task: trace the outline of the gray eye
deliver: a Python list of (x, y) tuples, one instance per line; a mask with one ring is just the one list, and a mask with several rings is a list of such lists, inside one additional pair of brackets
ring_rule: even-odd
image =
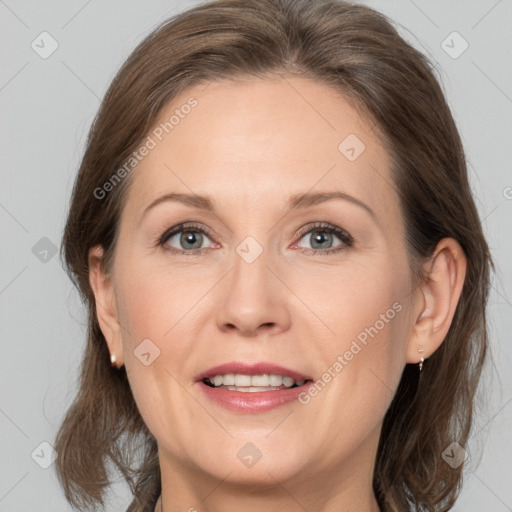
[[(209, 240), (207, 236), (199, 230), (195, 229), (186, 228), (181, 230), (170, 237), (166, 243), (176, 248), (181, 250), (192, 249), (190, 250), (203, 248), (203, 244), (205, 240)], [(173, 239), (178, 245), (178, 247), (172, 243)], [(177, 237), (177, 242), (175, 240)]]
[(310, 242), (310, 247), (305, 248), (318, 249), (328, 249), (333, 247), (334, 239), (338, 239), (341, 243), (341, 240), (335, 235), (325, 228), (316, 228), (311, 230), (302, 237), (301, 240), (307, 238)]

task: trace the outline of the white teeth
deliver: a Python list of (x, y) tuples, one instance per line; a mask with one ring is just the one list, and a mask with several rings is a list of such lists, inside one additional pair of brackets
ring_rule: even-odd
[(294, 383), (295, 382), (293, 378), (286, 376), (282, 378), (283, 382), (283, 385), (284, 383), (285, 387), (291, 387)]
[(270, 385), (269, 379), (269, 375), (255, 375), (251, 377), (251, 384), (254, 386), (261, 386), (266, 387)]
[(265, 391), (268, 389), (263, 389), (260, 387), (244, 387), (228, 386), (228, 390), (234, 391), (247, 392), (258, 392)]
[(228, 374), (223, 376), (223, 380), (222, 384), (227, 385), (234, 385), (235, 383), (235, 375), (233, 374)]
[(280, 386), (282, 383), (283, 385), (283, 378), (279, 375), (270, 375), (269, 377), (270, 385), (273, 386)]
[(298, 386), (304, 385), (305, 380), (300, 380), (296, 381), (292, 378), (288, 376), (284, 376), (273, 374), (252, 375), (238, 374), (227, 374), (223, 375), (216, 375), (208, 379), (215, 387), (226, 386), (230, 389), (242, 391), (262, 391), (262, 388), (277, 388), (283, 385), (286, 388), (290, 388), (295, 384)]
[(236, 387), (243, 386), (250, 386), (251, 384), (251, 377), (252, 376), (248, 375), (235, 374), (234, 378), (235, 382), (234, 383)]

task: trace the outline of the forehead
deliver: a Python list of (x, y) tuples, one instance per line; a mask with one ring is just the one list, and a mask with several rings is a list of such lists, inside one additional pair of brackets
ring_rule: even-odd
[(199, 84), (183, 91), (163, 109), (148, 136), (152, 147), (133, 171), (134, 186), (130, 187), (127, 204), (134, 210), (140, 211), (158, 196), (168, 192), (207, 194), (217, 198), (219, 203), (247, 208), (275, 201), (282, 204), (284, 197), (316, 188), (340, 190), (359, 198), (392, 215), (390, 204), (398, 202), (391, 184), (388, 155), (373, 128), (373, 123), (360, 114), (339, 92), (324, 84), (305, 78), (287, 76), (273, 79), (249, 78), (241, 80), (225, 80)]

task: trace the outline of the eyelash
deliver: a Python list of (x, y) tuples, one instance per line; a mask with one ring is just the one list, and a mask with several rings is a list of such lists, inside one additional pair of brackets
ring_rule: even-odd
[[(322, 229), (324, 231), (333, 234), (341, 240), (343, 244), (336, 248), (332, 249), (312, 249), (306, 248), (301, 250), (307, 254), (331, 254), (340, 252), (352, 246), (354, 242), (353, 237), (348, 232), (329, 223), (323, 222), (318, 222), (308, 226), (298, 231), (294, 236), (300, 239), (305, 235), (316, 230)], [(156, 246), (161, 247), (166, 251), (174, 255), (185, 255), (190, 256), (201, 255), (210, 248), (193, 249), (188, 251), (174, 249), (165, 246), (168, 240), (176, 234), (186, 230), (204, 234), (213, 239), (213, 237), (209, 230), (192, 223), (182, 223), (165, 231), (161, 237), (157, 241)]]

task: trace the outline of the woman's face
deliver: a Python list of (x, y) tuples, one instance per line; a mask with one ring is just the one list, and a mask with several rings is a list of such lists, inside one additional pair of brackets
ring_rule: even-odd
[[(280, 79), (211, 82), (185, 90), (162, 113), (146, 141), (148, 150), (134, 170), (122, 216), (112, 275), (113, 304), (120, 327), (109, 343), (112, 352), (125, 364), (133, 394), (147, 426), (158, 441), (161, 465), (167, 472), (188, 471), (230, 481), (267, 483), (300, 481), (314, 477), (359, 478), (373, 464), (383, 418), (392, 399), (406, 361), (406, 348), (415, 312), (399, 200), (390, 175), (389, 158), (371, 125), (341, 96), (324, 84), (292, 76)], [(219, 387), (213, 388), (200, 379), (208, 374)], [(170, 229), (182, 223), (186, 226), (175, 233)], [(300, 387), (282, 388), (299, 381)]]

